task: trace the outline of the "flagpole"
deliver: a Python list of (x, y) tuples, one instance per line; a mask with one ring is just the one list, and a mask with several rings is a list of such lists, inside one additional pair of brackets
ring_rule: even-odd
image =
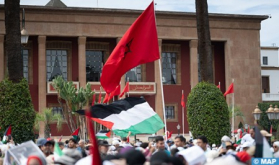
[[(184, 107), (182, 105), (182, 123), (183, 135), (184, 137)], [(184, 95), (184, 90), (182, 90), (182, 95)], [(184, 101), (184, 100), (183, 99), (183, 101)]]
[[(163, 109), (163, 116), (164, 114), (163, 119), (164, 117), (165, 131), (163, 132), (167, 131), (166, 115), (165, 111), (165, 107), (164, 94), (163, 88), (162, 77), (161, 60), (161, 55), (159, 59), (158, 58), (159, 64), (159, 72), (160, 76), (161, 90)], [(155, 23), (157, 27), (156, 19), (155, 8), (155, 4), (154, 5), (154, 11)], [(152, 1), (155, 3), (154, 0)]]
[(159, 59), (159, 72), (160, 76), (161, 88), (162, 98), (163, 112), (164, 117), (165, 131), (167, 131), (167, 126), (166, 119), (165, 108), (164, 93), (163, 89), (162, 74), (161, 63), (161, 59)]
[[(235, 131), (234, 130), (234, 91), (232, 94), (232, 131)], [(234, 86), (234, 79), (232, 79), (232, 82)], [(232, 133), (233, 133), (234, 132), (232, 132)]]

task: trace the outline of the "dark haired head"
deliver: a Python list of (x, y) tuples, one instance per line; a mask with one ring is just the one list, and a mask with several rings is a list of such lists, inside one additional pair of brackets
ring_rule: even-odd
[(58, 142), (59, 147), (60, 146), (64, 146), (64, 143), (62, 142)]
[(161, 136), (157, 136), (155, 139), (155, 141), (156, 143), (160, 141), (164, 141), (164, 138)]
[(208, 141), (206, 137), (204, 136), (198, 136), (197, 140), (198, 139), (199, 139), (203, 141), (203, 143), (204, 143), (208, 144)]
[(66, 139), (65, 144), (68, 144), (69, 142), (69, 140), (67, 140)]
[(185, 138), (181, 135), (179, 135), (174, 138), (176, 139), (180, 139), (180, 141), (186, 143), (186, 138)]
[(127, 141), (127, 138), (125, 137), (120, 138), (123, 140), (121, 141)]
[(149, 144), (145, 142), (141, 144), (140, 147), (143, 147), (141, 148), (146, 149), (147, 148)]
[(76, 144), (77, 144), (77, 142), (74, 138), (70, 138), (69, 141), (71, 141)]

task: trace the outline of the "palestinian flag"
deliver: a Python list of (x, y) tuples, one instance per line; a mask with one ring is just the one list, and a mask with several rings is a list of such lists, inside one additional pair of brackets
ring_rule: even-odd
[(263, 137), (258, 128), (259, 127), (255, 127), (255, 137), (256, 147), (254, 157), (257, 158), (272, 158), (273, 156), (273, 155), (270, 149), (270, 146), (265, 137)]
[[(122, 137), (126, 137), (130, 130), (131, 135), (142, 134), (152, 134), (156, 132), (164, 127), (164, 125), (161, 119), (157, 114), (143, 98), (128, 97), (124, 99), (118, 100), (108, 105), (102, 104), (98, 104), (91, 107), (91, 111), (92, 119), (97, 122), (105, 126), (111, 130), (117, 135)], [(77, 113), (82, 115), (86, 115), (84, 110), (78, 110)]]
[(64, 155), (64, 154), (60, 148), (57, 142), (55, 142), (54, 151), (54, 160), (56, 160), (63, 155)]
[(71, 134), (75, 140), (78, 140), (79, 129), (81, 128), (78, 128)]
[(99, 139), (108, 139), (110, 137), (111, 133), (111, 131), (109, 130), (103, 130), (99, 131), (96, 135), (96, 137)]
[(11, 124), (6, 130), (3, 136), (2, 142), (5, 144), (7, 140), (9, 135), (11, 135), (12, 130), (11, 129)]

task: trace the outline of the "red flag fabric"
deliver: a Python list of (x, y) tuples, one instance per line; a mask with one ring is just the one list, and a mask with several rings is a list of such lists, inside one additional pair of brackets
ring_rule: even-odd
[(60, 140), (59, 138), (58, 142), (61, 142), (63, 135), (61, 135)]
[(271, 124), (270, 130), (270, 134), (272, 134), (272, 126)]
[(147, 8), (136, 20), (126, 32), (113, 51), (106, 62), (102, 70), (102, 74), (100, 80), (102, 86), (107, 93), (111, 93), (116, 87), (119, 83), (123, 75), (128, 71), (137, 66), (141, 64), (152, 62), (160, 58), (159, 51), (157, 32), (156, 28), (154, 8), (154, 3), (153, 0)]
[(90, 105), (94, 106), (95, 102), (95, 96), (96, 98), (95, 93), (96, 92), (94, 92), (92, 100), (92, 104)]
[(106, 93), (103, 103), (107, 103), (109, 100), (110, 95), (107, 93)]
[(9, 125), (9, 126), (6, 130), (4, 135), (9, 136), (7, 135), (11, 135), (12, 131), (11, 129), (11, 125)]
[(243, 136), (243, 133), (241, 128), (240, 135), (240, 140)]
[(172, 131), (169, 133), (167, 138), (170, 139), (171, 137), (173, 132)]
[(218, 86), (216, 87), (220, 89), (220, 85), (216, 85)]
[(123, 91), (122, 92), (119, 97), (122, 97), (125, 93), (129, 92), (129, 82), (127, 82), (125, 86)]
[(228, 90), (224, 93), (224, 97), (225, 96), (231, 93), (234, 93), (234, 90), (233, 83), (229, 86)]
[(101, 88), (99, 94), (98, 104), (101, 104), (102, 97), (101, 90)]
[(81, 128), (77, 128), (71, 135), (73, 136), (77, 136), (79, 133), (79, 129)]
[(114, 91), (110, 94), (109, 100), (112, 100), (110, 99), (114, 97), (115, 96), (116, 96), (120, 94), (120, 85), (118, 85)]
[(130, 142), (129, 137), (128, 135), (127, 140), (128, 144)]
[(111, 136), (111, 132), (110, 130), (107, 134), (106, 132), (106, 136), (109, 137)]
[(184, 92), (182, 95), (181, 101), (181, 105), (184, 109), (185, 107), (184, 96)]
[(88, 129), (90, 141), (92, 142), (92, 146), (90, 148), (90, 152), (92, 155), (92, 161), (91, 165), (101, 165), (101, 161), (100, 154), (98, 148), (97, 142), (94, 130), (94, 126), (93, 124), (94, 124), (91, 120), (91, 114), (89, 110), (86, 110), (86, 116), (87, 116), (86, 118)]

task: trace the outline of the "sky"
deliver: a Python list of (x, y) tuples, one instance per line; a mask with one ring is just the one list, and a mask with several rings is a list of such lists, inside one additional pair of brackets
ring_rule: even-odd
[[(215, 13), (238, 14), (261, 15), (267, 15), (271, 16), (271, 18), (264, 20), (261, 25), (261, 29), (260, 33), (261, 37), (261, 46), (273, 46), (274, 44), (279, 47), (279, 31), (278, 33), (279, 25), (279, 0), (208, 0), (209, 13)], [(61, 0), (69, 7), (78, 7), (107, 8), (130, 9), (137, 9), (144, 10), (149, 4), (152, 0)], [(165, 11), (174, 11), (191, 12), (195, 12), (195, 0), (155, 0), (156, 6), (156, 10)], [(34, 5), (43, 6), (47, 4), (50, 0), (21, 0), (21, 5)], [(4, 4), (4, 0), (0, 0), (0, 4)]]

